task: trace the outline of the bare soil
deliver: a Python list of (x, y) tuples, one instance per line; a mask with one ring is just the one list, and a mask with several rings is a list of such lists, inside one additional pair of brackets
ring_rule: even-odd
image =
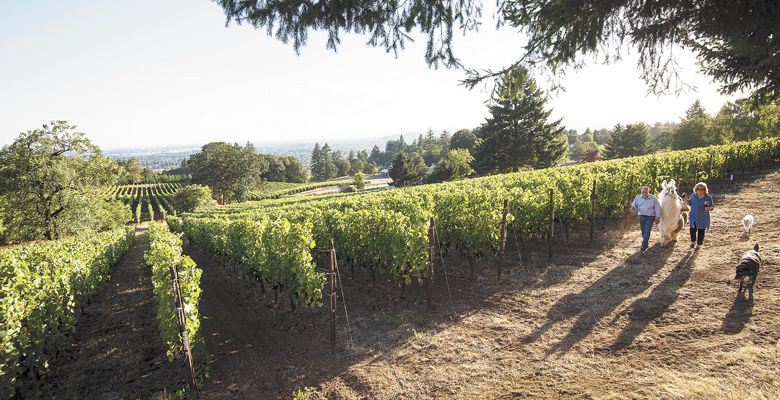
[(168, 362), (156, 319), (156, 304), (152, 294), (151, 272), (143, 258), (143, 253), (148, 247), (147, 236), (143, 228), (136, 231), (136, 241), (114, 270), (110, 281), (97, 293), (93, 302), (84, 308), (85, 314), (80, 317), (70, 345), (62, 350), (49, 363), (49, 369), (44, 372), (39, 380), (27, 379), (20, 393), (22, 399), (96, 399), (109, 400), (118, 399), (155, 398), (166, 392), (173, 392), (186, 384), (186, 370), (179, 365)]
[[(433, 312), (426, 309), (424, 289), (415, 285), (403, 291), (381, 275), (374, 285), (369, 274), (357, 270), (354, 280), (346, 267), (341, 272), (350, 325), (349, 331), (339, 295), (338, 345), (329, 346), (326, 309), (291, 311), (286, 298), (274, 302), (273, 292), (260, 293), (259, 286), (224, 264), (207, 257), (192, 248), (185, 249), (203, 269), (203, 329), (211, 359), (211, 375), (201, 395), (209, 399), (291, 398), (294, 392), (308, 387), (314, 398), (355, 399), (447, 399), (548, 398), (595, 399), (780, 399), (780, 266), (780, 173), (774, 172), (737, 187), (714, 188), (716, 207), (703, 249), (689, 250), (686, 230), (677, 245), (659, 246), (655, 229), (648, 253), (638, 253), (641, 239), (635, 222), (626, 230), (620, 221), (605, 221), (593, 243), (587, 239), (587, 228), (572, 232), (567, 241), (557, 237), (552, 261), (548, 261), (544, 244), (526, 243), (524, 252), (516, 247), (510, 231), (506, 274), (496, 283), (495, 259), (478, 261), (474, 278), (461, 258), (444, 257), (445, 269), (437, 265)], [(740, 255), (756, 242), (760, 243), (764, 262), (752, 298), (728, 284)], [(740, 221), (749, 212), (757, 219), (750, 239), (744, 235)]]

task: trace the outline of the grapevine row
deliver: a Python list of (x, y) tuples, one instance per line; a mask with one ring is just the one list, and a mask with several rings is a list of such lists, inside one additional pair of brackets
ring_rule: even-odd
[(28, 245), (0, 251), (0, 313), (2, 320), (0, 331), (0, 397), (7, 398), (14, 395), (14, 384), (18, 377), (30, 371), (36, 372), (64, 341), (66, 334), (73, 331), (82, 306), (110, 276), (110, 271), (134, 241), (134, 231), (129, 228), (121, 228), (116, 230), (67, 239)]
[(172, 283), (172, 268), (178, 272), (178, 287), (180, 288), (185, 330), (189, 341), (189, 346), (192, 352), (201, 363), (206, 361), (203, 357), (205, 351), (203, 338), (200, 334), (200, 319), (198, 305), (201, 294), (200, 281), (202, 272), (190, 257), (182, 255), (182, 242), (179, 236), (169, 231), (165, 224), (153, 223), (148, 228), (150, 247), (144, 254), (144, 258), (152, 271), (153, 292), (158, 306), (157, 315), (162, 339), (168, 346), (167, 355), (170, 361), (182, 358), (184, 354), (177, 310)]
[[(234, 259), (243, 253), (257, 251), (258, 244), (244, 243), (244, 248), (234, 248), (222, 232), (232, 225), (283, 219), (300, 228), (303, 236), (310, 235), (319, 247), (324, 247), (330, 238), (335, 238), (340, 257), (353, 266), (384, 270), (389, 273), (401, 284), (426, 277), (426, 225), (429, 217), (435, 218), (439, 238), (446, 249), (458, 252), (470, 260), (497, 253), (504, 200), (508, 201), (511, 230), (524, 238), (542, 238), (549, 234), (549, 195), (553, 191), (555, 220), (567, 224), (585, 221), (591, 217), (590, 191), (594, 181), (598, 183), (600, 214), (622, 213), (631, 198), (643, 183), (656, 190), (664, 179), (673, 178), (682, 183), (681, 190), (686, 192), (698, 180), (722, 178), (776, 162), (780, 156), (780, 139), (769, 138), (755, 141), (555, 168), (498, 175), (462, 181), (316, 200), (280, 202), (275, 204), (253, 203), (202, 210), (188, 215), (184, 222), (184, 231), (189, 235), (200, 235), (198, 242), (216, 241), (215, 252)], [(283, 241), (264, 245), (262, 252), (282, 252), (290, 245)], [(306, 268), (306, 262), (287, 265), (293, 269)], [(253, 268), (264, 268), (259, 264)]]

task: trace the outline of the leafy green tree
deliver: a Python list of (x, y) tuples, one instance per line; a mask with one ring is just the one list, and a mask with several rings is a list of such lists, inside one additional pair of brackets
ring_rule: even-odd
[(478, 140), (476, 135), (471, 130), (467, 129), (462, 129), (455, 132), (452, 136), (450, 143), (450, 149), (466, 149), (473, 155), (476, 149)]
[(213, 201), (213, 195), (212, 191), (209, 187), (204, 185), (193, 184), (179, 188), (174, 195), (173, 205), (176, 211), (181, 212), (189, 212), (198, 208), (210, 206)]
[(577, 161), (582, 161), (589, 153), (595, 152), (595, 154), (599, 154), (603, 152), (603, 146), (601, 146), (593, 140), (579, 140), (570, 153), (571, 159)]
[(271, 155), (262, 155), (268, 164), (268, 168), (266, 172), (262, 177), (262, 179), (272, 182), (286, 182), (286, 167), (285, 163), (282, 158)]
[(435, 164), (433, 172), (430, 179), (433, 182), (440, 182), (465, 178), (473, 174), (474, 170), (471, 166), (474, 160), (474, 158), (467, 149), (452, 149), (440, 160)]
[(711, 119), (697, 99), (692, 106), (686, 111), (686, 115), (681, 121), (678, 130), (673, 134), (672, 141), (672, 148), (676, 150), (688, 149), (707, 145), (707, 136), (711, 123)]
[(222, 142), (213, 142), (203, 146), (200, 152), (190, 157), (188, 164), (191, 170), (192, 183), (208, 185), (221, 202), (242, 201), (246, 198), (246, 194), (259, 183), (262, 175), (267, 171), (268, 165), (266, 160), (260, 155), (256, 153), (254, 147), (250, 145), (243, 147), (237, 144), (232, 145)]
[(146, 167), (142, 169), (143, 182), (148, 183), (155, 183), (157, 182), (159, 178), (159, 174), (150, 168)]
[(143, 179), (143, 170), (140, 161), (139, 157), (132, 157), (127, 160), (125, 164), (123, 165), (126, 171), (129, 183), (140, 183)]
[(656, 122), (653, 126), (648, 128), (649, 140), (649, 150), (654, 151), (665, 150), (671, 148), (673, 134), (679, 127), (678, 123), (672, 122)]
[[(624, 51), (637, 51), (641, 76), (655, 93), (672, 90), (678, 71), (674, 49), (677, 45), (692, 50), (704, 72), (721, 84), (721, 90), (728, 93), (752, 90), (755, 98), (780, 98), (780, 59), (777, 55), (780, 24), (776, 0), (692, 1), (654, 0), (631, 1), (627, 0), (609, 1), (507, 0), (499, 3), (497, 26), (508, 26), (522, 33), (523, 43), (520, 59), (504, 70), (499, 71), (470, 69), (465, 83), (472, 87), (487, 77), (501, 76), (518, 66), (545, 67), (554, 74), (568, 66), (581, 66), (585, 60), (601, 54), (607, 62), (619, 58)], [(415, 29), (427, 37), (425, 60), (431, 66), (462, 67), (451, 45), (457, 27), (465, 33), (477, 29), (481, 21), (481, 2), (473, 0), (455, 2), (439, 0), (416, 0), (402, 3), (371, 0), (331, 4), (327, 7), (291, 0), (267, 1), (217, 0), (229, 21), (249, 24), (286, 43), (291, 42), (297, 52), (306, 42), (310, 31), (328, 32), (327, 47), (336, 50), (343, 32), (366, 33), (370, 38), (367, 43), (397, 54), (411, 38), (409, 32)]]
[(365, 174), (361, 172), (356, 172), (353, 177), (353, 181), (352, 185), (358, 189), (361, 190), (365, 188), (366, 184)]
[(370, 162), (365, 165), (363, 172), (366, 174), (371, 175), (376, 174), (379, 170), (379, 169), (378, 165), (373, 162)]
[(305, 183), (308, 179), (308, 175), (305, 167), (301, 161), (297, 157), (291, 156), (288, 156), (280, 158), (284, 165), (284, 170), (285, 174), (284, 179), (285, 182), (298, 183)]
[[(115, 162), (101, 155), (100, 149), (89, 141), (84, 134), (65, 121), (54, 121), (39, 128), (19, 135), (12, 144), (4, 146), (0, 152), (0, 202), (4, 208), (3, 217), (7, 236), (13, 240), (50, 239), (66, 236), (69, 231), (64, 221), (85, 217), (97, 207), (103, 205), (94, 191), (99, 187), (116, 183), (121, 169)], [(95, 207), (83, 208), (85, 198), (92, 198)]]
[(624, 127), (618, 124), (614, 127), (611, 134), (607, 139), (605, 146), (604, 156), (608, 159), (622, 158), (626, 157), (643, 155), (647, 153), (648, 149), (648, 131), (647, 126), (643, 123), (638, 123), (634, 124), (629, 124)]
[(333, 153), (333, 162), (336, 167), (336, 172), (333, 177), (338, 177), (350, 175), (350, 169), (352, 165), (349, 160), (345, 159), (341, 151), (340, 150)]
[(480, 143), (475, 156), (475, 168), (479, 173), (507, 172), (529, 167), (536, 168), (556, 165), (564, 156), (567, 150), (566, 136), (559, 120), (554, 122), (548, 122), (552, 110), (545, 110), (546, 98), (526, 70), (518, 68), (500, 79), (493, 101), (489, 108), (491, 115), (479, 129)]
[(607, 138), (610, 136), (611, 132), (609, 129), (599, 129), (592, 132), (593, 139), (597, 144), (602, 145), (606, 144)]

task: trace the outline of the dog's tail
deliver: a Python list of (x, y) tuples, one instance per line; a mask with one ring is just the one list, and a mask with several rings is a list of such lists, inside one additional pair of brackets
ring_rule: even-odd
[(759, 245), (757, 242), (754, 246), (754, 251), (758, 252), (759, 250)]

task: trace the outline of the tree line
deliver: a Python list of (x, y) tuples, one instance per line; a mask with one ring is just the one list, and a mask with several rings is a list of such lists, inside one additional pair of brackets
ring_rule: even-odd
[(780, 105), (771, 102), (758, 105), (749, 99), (742, 99), (732, 102), (728, 102), (714, 115), (709, 115), (698, 100), (687, 110), (679, 122), (659, 122), (652, 125), (641, 123), (618, 124), (611, 129), (587, 130), (581, 135), (575, 130), (566, 131), (571, 159), (575, 161), (592, 161), (600, 159), (611, 159), (642, 155), (658, 151), (679, 150), (775, 136), (780, 135)]
[(258, 153), (253, 145), (248, 142), (243, 146), (236, 143), (231, 144), (223, 142), (212, 142), (203, 146), (199, 152), (189, 157), (187, 164), (193, 183), (205, 185), (210, 187), (217, 199), (222, 203), (246, 200), (248, 192), (263, 181), (272, 181), (302, 183), (308, 181), (308, 173), (300, 160), (292, 156), (279, 157), (272, 155)]
[(370, 160), (368, 153), (364, 150), (357, 151), (351, 150), (346, 157), (340, 150), (333, 152), (327, 142), (321, 148), (318, 141), (313, 148), (310, 160), (310, 166), (311, 176), (314, 181), (326, 181), (333, 178), (345, 176), (353, 176), (358, 173), (369, 174), (374, 174), (379, 170), (378, 165), (375, 161)]
[[(403, 185), (426, 182), (439, 182), (463, 178), (477, 174), (482, 175), (553, 166), (564, 160), (567, 153), (566, 131), (559, 121), (549, 121), (552, 110), (547, 107), (547, 97), (525, 69), (517, 68), (501, 78), (488, 106), (488, 116), (483, 124), (474, 129), (461, 129), (451, 134), (446, 130), (436, 134), (430, 129), (408, 144), (403, 135), (386, 143), (384, 150), (375, 145), (366, 159), (370, 165), (386, 169), (396, 185)], [(330, 163), (320, 161), (323, 153), (330, 154), (326, 144), (322, 149), (316, 144), (312, 154), (312, 175), (316, 181), (354, 173), (355, 169), (340, 169)], [(359, 160), (364, 152), (357, 152)]]

